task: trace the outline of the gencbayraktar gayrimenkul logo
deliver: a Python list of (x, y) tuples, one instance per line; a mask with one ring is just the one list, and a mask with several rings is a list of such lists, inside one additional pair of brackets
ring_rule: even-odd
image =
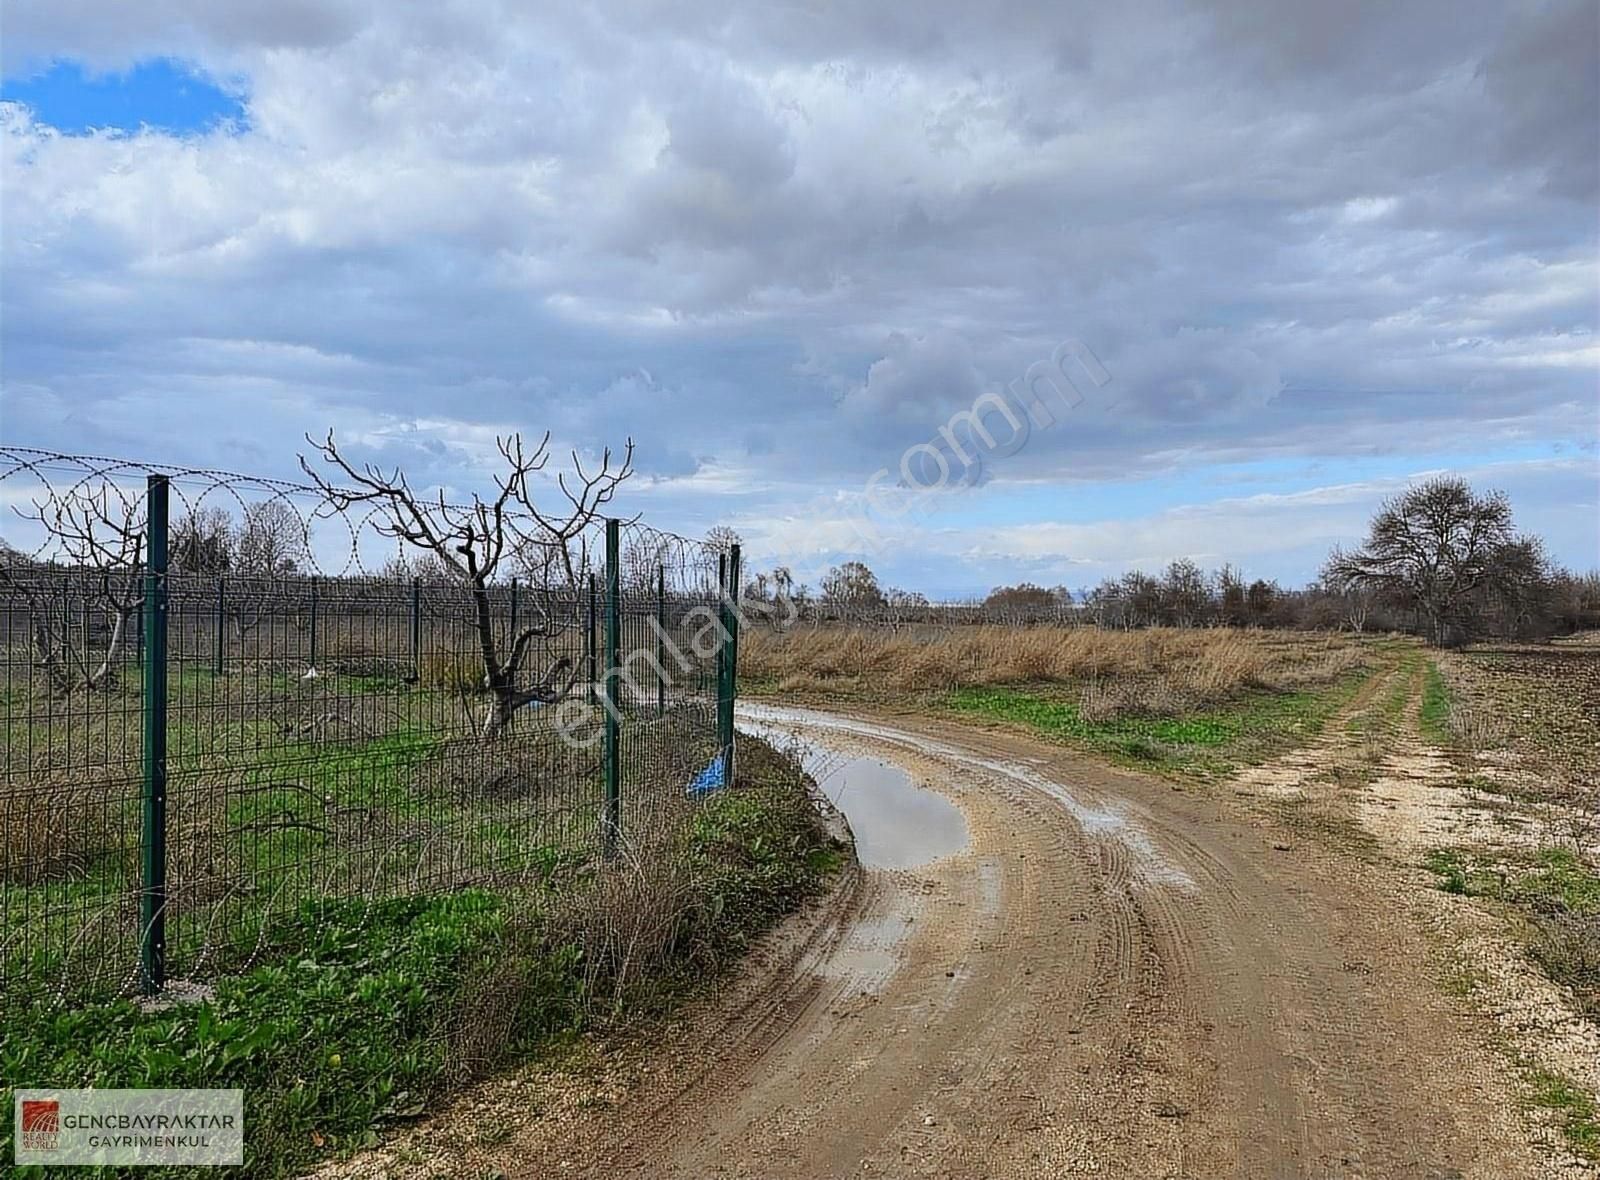
[(31, 1164), (135, 1166), (162, 1165), (237, 1166), (243, 1163), (243, 1090), (21, 1089), (15, 1091), (14, 1162), (19, 1166)]

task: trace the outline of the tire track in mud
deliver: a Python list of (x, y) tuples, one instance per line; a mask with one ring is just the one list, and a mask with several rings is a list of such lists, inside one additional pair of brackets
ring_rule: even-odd
[(1468, 1027), (1446, 1008), (1419, 967), (1415, 939), (1387, 928), (1396, 916), (1353, 898), (1338, 863), (1321, 851), (1284, 855), (1261, 828), (1206, 801), (1026, 740), (917, 718), (868, 719), (790, 714), (816, 741), (888, 759), (957, 804), (968, 819), (969, 849), (911, 871), (854, 870), (831, 902), (795, 924), (700, 1032), (673, 1049), (666, 1067), (580, 1142), (558, 1139), (507, 1162), (510, 1174), (658, 1177), (1027, 1176), (1518, 1178), (1543, 1174), (1515, 1121), (1438, 1081), (1481, 1060)]

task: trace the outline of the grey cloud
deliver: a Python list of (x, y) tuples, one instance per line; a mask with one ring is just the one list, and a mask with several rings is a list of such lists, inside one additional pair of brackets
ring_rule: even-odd
[(1004, 462), (1007, 478), (1068, 483), (1263, 458), (1554, 444), (1594, 434), (1596, 64), (1593, 5), (1126, 5), (1080, 13), (1049, 4), (616, 5), (565, 16), (524, 7), (77, 3), (8, 8), (6, 63), (75, 54), (105, 65), (170, 52), (249, 82), (250, 131), (233, 137), (59, 137), (12, 109), (0, 129), (7, 231), (0, 250), (6, 438), (202, 461), (212, 447), (240, 466), (284, 465), (302, 429), (333, 423), (456, 483), (473, 474), (472, 427), (544, 429), (581, 445), (637, 436), (657, 502), (694, 516), (692, 485), (755, 522), (804, 497), (855, 487), (983, 390), (1003, 388), (1069, 336), (1088, 341), (1113, 375), (1110, 403), (1080, 410)]
[(230, 53), (245, 49), (310, 49), (336, 45), (352, 37), (374, 10), (368, 0), (278, 0), (270, 5), (231, 0), (157, 0), (132, 6), (95, 0), (19, 0), (7, 5), (4, 65), (7, 71), (35, 67), (55, 57), (76, 57), (99, 69), (122, 70), (144, 56)]

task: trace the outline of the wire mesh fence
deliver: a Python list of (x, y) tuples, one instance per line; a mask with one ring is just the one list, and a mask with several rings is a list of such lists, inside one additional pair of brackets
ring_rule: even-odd
[(500, 519), (441, 504), (424, 509), (492, 523), (497, 535), (469, 534), (481, 560), (469, 574), (395, 534), (390, 508), (329, 494), (329, 488), (0, 448), (0, 497), (14, 508), (0, 560), (0, 985), (10, 997), (153, 991), (172, 979), (203, 979), (271, 956), (277, 928), (311, 899), (382, 899), (482, 887), (512, 891), (606, 856), (618, 837), (731, 780), (735, 612), (722, 587), (737, 585), (737, 555), (639, 525), (589, 517), (559, 531), (505, 508)]

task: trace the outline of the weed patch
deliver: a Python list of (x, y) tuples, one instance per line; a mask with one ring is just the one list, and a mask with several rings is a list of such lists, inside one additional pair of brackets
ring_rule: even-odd
[(1529, 1080), (1531, 1090), (1530, 1103), (1537, 1108), (1553, 1112), (1559, 1119), (1563, 1135), (1571, 1149), (1581, 1157), (1590, 1160), (1600, 1160), (1600, 1115), (1588, 1094), (1564, 1077), (1541, 1069), (1531, 1074)]
[(1117, 716), (1102, 720), (1086, 716), (1079, 703), (1038, 689), (1001, 687), (956, 689), (944, 695), (942, 705), (955, 712), (1024, 726), (1052, 739), (1078, 745), (1120, 760), (1178, 776), (1208, 779), (1226, 776), (1242, 765), (1258, 763), (1287, 747), (1304, 741), (1318, 731), (1328, 716), (1354, 693), (1360, 678), (1351, 677), (1323, 691), (1254, 692), (1229, 703), (1176, 717)]
[(1424, 857), (1424, 865), (1439, 878), (1439, 887), (1446, 892), (1508, 901), (1540, 914), (1600, 918), (1600, 875), (1595, 874), (1570, 849), (1546, 848), (1524, 857), (1483, 858), (1459, 849), (1435, 849)]
[(1485, 859), (1454, 849), (1437, 849), (1425, 856), (1424, 865), (1437, 876), (1442, 891), (1465, 896), (1490, 898), (1514, 906), (1530, 920), (1529, 955), (1553, 981), (1571, 989), (1581, 1010), (1590, 1018), (1600, 1020), (1600, 878), (1567, 848), (1546, 848), (1529, 857)]

